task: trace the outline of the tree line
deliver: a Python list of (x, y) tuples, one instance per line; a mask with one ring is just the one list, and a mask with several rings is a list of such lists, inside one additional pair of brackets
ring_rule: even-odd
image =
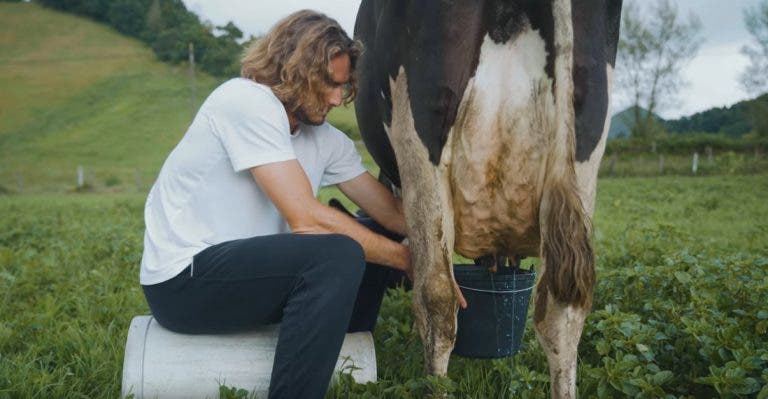
[(743, 17), (745, 26), (751, 37), (751, 42), (742, 48), (742, 53), (749, 58), (750, 64), (741, 74), (739, 82), (746, 92), (760, 97), (737, 104), (730, 108), (717, 108), (669, 123), (664, 123), (655, 116), (659, 109), (677, 106), (680, 89), (687, 84), (681, 77), (682, 68), (696, 55), (703, 40), (700, 35), (702, 27), (699, 17), (692, 13), (687, 19), (680, 16), (677, 7), (669, 0), (658, 0), (647, 9), (641, 11), (637, 3), (625, 3), (618, 54), (616, 87), (631, 101), (631, 136), (638, 139), (652, 139), (665, 136), (667, 132), (693, 131), (719, 133), (731, 136), (768, 137), (768, 95), (760, 95), (768, 93), (768, 0), (761, 0), (758, 5), (745, 9)]
[(188, 10), (181, 0), (33, 0), (37, 3), (49, 8), (88, 17), (96, 21), (110, 25), (123, 34), (136, 38), (148, 44), (160, 60), (173, 63), (184, 61), (189, 58), (189, 43), (194, 46), (195, 59), (201, 69), (214, 76), (225, 77), (239, 75), (239, 58), (244, 46), (238, 42), (243, 36), (243, 32), (231, 22), (223, 26), (217, 26), (202, 22), (196, 14)]
[(759, 117), (767, 113), (768, 111), (761, 111), (760, 108), (768, 106), (768, 92), (750, 100), (741, 101), (729, 107), (717, 107), (673, 120), (663, 121), (664, 126), (669, 133), (688, 133), (692, 132), (721, 134), (727, 137), (737, 138), (755, 131), (767, 132), (768, 128), (765, 124), (768, 119)]

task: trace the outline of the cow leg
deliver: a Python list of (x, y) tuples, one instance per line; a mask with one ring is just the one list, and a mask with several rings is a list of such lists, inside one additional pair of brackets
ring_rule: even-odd
[[(534, 323), (537, 337), (547, 356), (549, 367), (553, 398), (576, 398), (577, 348), (591, 301), (591, 289), (595, 282), (591, 264), (594, 260), (589, 260), (586, 266), (567, 273), (572, 276), (581, 274), (580, 283), (570, 283), (572, 289), (579, 286), (587, 298), (582, 297), (581, 302), (570, 305), (566, 302), (554, 300), (547, 284), (551, 284), (552, 280), (541, 279), (536, 290), (542, 294), (537, 297)], [(589, 225), (593, 213), (598, 169), (605, 146), (605, 142), (610, 124), (610, 118), (606, 118), (602, 136), (596, 148), (587, 161), (574, 164), (579, 197), (583, 211), (583, 217), (557, 217), (561, 219), (583, 219), (574, 226), (560, 230), (565, 231), (582, 231), (582, 233), (560, 238), (548, 238), (553, 241), (561, 240), (573, 243), (582, 243), (582, 252), (591, 252), (587, 243), (589, 228), (582, 230), (580, 224)], [(553, 208), (557, 209), (578, 208), (577, 206), (548, 207), (551, 214)], [(612, 68), (608, 65), (607, 70), (609, 88), (612, 75)], [(554, 202), (565, 203), (576, 201), (563, 198)], [(546, 273), (547, 263), (545, 259), (542, 269), (542, 276)], [(576, 253), (580, 250), (571, 249), (567, 252)], [(551, 221), (549, 230), (558, 231), (552, 228)], [(550, 255), (555, 261), (556, 256)], [(575, 298), (569, 298), (573, 303)]]
[(535, 297), (534, 324), (538, 339), (547, 356), (550, 373), (552, 398), (576, 398), (576, 386), (577, 349), (586, 317), (591, 307), (595, 279), (594, 266), (594, 254), (590, 240), (591, 230), (590, 212), (586, 210), (575, 168), (575, 125), (573, 69), (573, 35), (571, 2), (566, 0), (555, 0), (553, 4), (555, 52), (554, 72), (555, 76), (555, 124), (547, 155), (546, 170), (539, 211), (539, 224), (541, 231), (541, 244), (542, 270)]
[(576, 398), (577, 349), (586, 317), (590, 311), (595, 280), (594, 267), (594, 255), (590, 240), (590, 226), (575, 184), (575, 175), (571, 167), (570, 172), (560, 175), (562, 179), (547, 181), (540, 209), (541, 247), (542, 262), (541, 277), (536, 287), (534, 321), (537, 337), (547, 356), (550, 373), (552, 398)]
[(407, 90), (407, 78), (402, 67), (397, 79), (390, 82), (393, 102), (391, 127), (385, 127), (396, 154), (398, 167), (401, 172), (402, 193), (408, 228), (408, 240), (411, 251), (414, 270), (413, 309), (416, 324), (424, 345), (426, 373), (433, 375), (446, 375), (450, 355), (455, 342), (458, 299), (452, 266), (453, 232), (453, 215), (446, 163), (450, 153), (450, 148), (444, 149), (442, 161), (437, 165), (430, 162), (426, 148), (416, 133)]
[[(540, 210), (540, 226), (542, 230), (541, 247), (542, 262), (541, 277), (536, 288), (534, 319), (534, 324), (538, 339), (547, 356), (550, 373), (552, 398), (576, 398), (577, 349), (586, 317), (591, 307), (593, 286), (595, 282), (594, 269), (594, 257), (590, 239), (590, 228), (576, 188), (564, 181), (550, 182), (545, 190)], [(572, 171), (568, 180), (576, 180)]]
[(552, 295), (546, 295), (545, 303), (536, 303), (536, 318), (534, 324), (538, 340), (543, 348), (547, 357), (550, 375), (551, 393), (551, 398), (576, 398), (577, 349), (585, 320), (589, 312), (587, 308), (564, 304), (553, 300)]
[[(435, 238), (439, 238), (439, 232), (431, 228), (427, 228), (420, 231), (412, 230), (415, 240), (411, 242), (414, 252), (419, 251), (419, 256), (415, 260), (413, 299), (413, 310), (416, 322), (424, 347), (425, 371), (431, 375), (446, 376), (450, 355), (454, 346), (456, 333), (456, 316), (458, 303), (455, 296), (450, 255), (445, 253), (444, 248), (437, 247), (430, 242)], [(431, 252), (426, 257), (424, 251)], [(418, 245), (415, 241), (422, 241)]]

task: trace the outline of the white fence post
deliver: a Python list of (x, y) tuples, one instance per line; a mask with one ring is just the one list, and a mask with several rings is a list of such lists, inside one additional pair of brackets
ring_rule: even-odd
[(659, 154), (659, 173), (660, 175), (663, 174), (664, 170), (664, 162), (665, 162), (663, 154)]
[(16, 171), (15, 175), (16, 179), (17, 188), (17, 192), (20, 193), (23, 191), (23, 186), (24, 184), (23, 180), (23, 176), (20, 171)]
[(696, 152), (694, 152), (693, 156), (692, 167), (692, 171), (695, 176), (697, 173), (698, 168), (699, 154)]
[(139, 169), (135, 169), (135, 176), (136, 188), (140, 193), (142, 185), (140, 184), (142, 183), (141, 178), (141, 173)]
[(84, 186), (84, 171), (82, 166), (78, 166), (77, 169), (77, 187), (80, 188)]

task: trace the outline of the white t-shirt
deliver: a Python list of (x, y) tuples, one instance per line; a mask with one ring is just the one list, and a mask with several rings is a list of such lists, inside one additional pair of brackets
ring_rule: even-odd
[(298, 160), (305, 172), (316, 195), (319, 187), (340, 183), (356, 177), (365, 172), (352, 141), (341, 132), (327, 123), (317, 126), (302, 125), (292, 136), (284, 107), (268, 87), (243, 78), (235, 78), (226, 82), (213, 91), (203, 104), (183, 138), (166, 160), (148, 196), (145, 207), (145, 225), (144, 249), (140, 272), (140, 283), (144, 285), (156, 284), (174, 277), (190, 264), (193, 256), (205, 248), (222, 242), (250, 237), (290, 232), (289, 226), (274, 205), (258, 186), (248, 169), (260, 165), (294, 159)]

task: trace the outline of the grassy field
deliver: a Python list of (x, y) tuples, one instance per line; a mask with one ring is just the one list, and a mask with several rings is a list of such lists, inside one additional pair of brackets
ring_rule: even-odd
[[(153, 52), (136, 40), (128, 39), (107, 27), (85, 19), (45, 9), (30, 3), (0, 3), (0, 108), (0, 185), (7, 190), (29, 193), (70, 191), (76, 186), (76, 167), (84, 166), (90, 185), (115, 189), (123, 187), (144, 191), (152, 181), (164, 158), (180, 138), (191, 118), (190, 85), (186, 68), (170, 66), (156, 61)], [(218, 82), (203, 74), (197, 74), (197, 104)]]
[[(741, 177), (603, 179), (600, 183), (595, 219), (599, 277), (594, 308), (580, 348), (579, 390), (583, 397), (752, 397), (768, 395), (768, 314), (765, 307), (768, 289), (768, 180), (765, 175)], [(111, 398), (118, 397), (124, 344), (131, 316), (149, 313), (136, 279), (142, 247), (142, 195), (71, 194), (54, 196), (0, 196), (0, 339), (0, 398)], [(422, 347), (412, 324), (409, 293), (394, 289), (386, 299), (375, 335), (380, 380), (377, 384), (353, 385), (346, 381), (335, 387), (328, 397), (418, 398), (433, 390), (443, 390), (458, 398), (543, 398), (548, 396), (546, 362), (529, 325), (523, 349), (516, 358), (487, 361), (453, 358), (447, 379), (422, 378)]]
[(711, 158), (700, 154), (696, 172), (693, 171), (693, 154), (688, 155), (662, 154), (648, 152), (610, 155), (604, 157), (600, 166), (599, 173), (600, 177), (631, 177), (684, 176), (738, 175), (768, 173), (768, 156), (757, 154), (736, 153), (730, 151), (714, 152)]

